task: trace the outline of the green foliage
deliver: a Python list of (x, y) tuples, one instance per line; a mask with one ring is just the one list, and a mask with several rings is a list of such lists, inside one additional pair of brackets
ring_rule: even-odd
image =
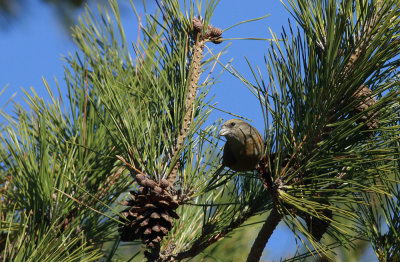
[[(47, 105), (32, 89), (33, 96), (26, 92), (27, 110), (15, 104), (15, 116), (3, 114), (7, 121), (2, 138), (1, 158), (3, 163), (2, 167), (1, 182), (7, 185), (7, 191), (2, 193), (2, 203), (15, 203), (15, 208), (4, 207), (1, 212), (11, 219), (3, 222), (1, 230), (7, 237), (5, 250), (12, 249), (14, 253), (4, 253), (3, 259), (35, 258), (34, 248), (44, 242), (44, 254), (50, 254), (56, 243), (66, 238), (67, 243), (78, 241), (80, 246), (87, 246), (89, 257), (98, 257), (103, 243), (117, 239), (118, 220), (114, 217), (120, 214), (114, 208), (122, 193), (135, 188), (128, 171), (140, 170), (155, 179), (165, 178), (174, 164), (180, 159), (179, 188), (182, 196), (194, 198), (205, 190), (207, 177), (217, 166), (220, 158), (216, 157), (216, 126), (200, 130), (211, 111), (208, 106), (210, 102), (204, 100), (211, 85), (216, 79), (205, 79), (194, 105), (195, 111), (190, 129), (181, 152), (170, 160), (170, 156), (184, 116), (189, 74), (192, 39), (189, 35), (194, 11), (194, 3), (189, 3), (190, 13), (185, 16), (177, 2), (167, 1), (164, 5), (163, 14), (172, 18), (166, 23), (160, 23), (159, 12), (153, 16), (148, 14), (142, 27), (144, 38), (134, 46), (135, 62), (131, 58), (121, 22), (116, 1), (111, 1), (112, 16), (105, 10), (99, 8), (100, 19), (87, 9), (78, 26), (73, 29), (73, 36), (81, 51), (65, 58), (69, 66), (64, 69), (68, 91), (68, 101), (55, 97), (46, 81), (44, 81), (52, 101)], [(75, 256), (76, 245), (68, 244), (72, 248), (66, 249), (60, 245), (56, 251), (62, 259), (75, 261), (84, 256)], [(205, 17), (207, 25), (216, 3), (212, 1), (206, 5)], [(222, 54), (210, 54), (203, 62), (204, 68), (214, 69), (208, 65)], [(187, 216), (199, 213), (197, 208), (187, 208)], [(213, 140), (212, 147), (204, 144)], [(24, 240), (20, 235), (30, 236)], [(43, 240), (37, 236), (47, 235)], [(180, 215), (186, 216), (183, 210)]]
[[(360, 222), (358, 209), (369, 208), (369, 194), (392, 199), (390, 189), (384, 182), (398, 175), (398, 166), (392, 162), (398, 158), (398, 146), (396, 142), (399, 134), (398, 120), (399, 112), (399, 94), (396, 68), (399, 64), (398, 56), (400, 51), (398, 43), (399, 24), (398, 1), (345, 1), (338, 3), (334, 1), (289, 1), (291, 13), (299, 25), (296, 31), (291, 26), (282, 32), (281, 41), (275, 35), (266, 59), (269, 81), (264, 80), (260, 70), (252, 68), (256, 81), (253, 85), (238, 73), (233, 71), (259, 98), (265, 111), (266, 127), (270, 130), (267, 142), (267, 155), (276, 151), (274, 170), (269, 170), (273, 180), (279, 182), (278, 196), (279, 206), (286, 222), (296, 235), (306, 237), (310, 242), (310, 252), (313, 248), (318, 252), (329, 250), (314, 239), (300, 217), (304, 218), (304, 213), (325, 221), (330, 225), (328, 232), (335, 240), (345, 244), (351, 244), (353, 232), (358, 231), (356, 225)], [(380, 98), (375, 104), (362, 112), (354, 113), (354, 108), (364, 100), (353, 96), (362, 84), (372, 89), (372, 96)], [(379, 118), (379, 127), (372, 130), (366, 127), (373, 117)], [(337, 216), (353, 222), (352, 224), (338, 222)], [(323, 212), (327, 210), (333, 213), (333, 219)], [(367, 121), (360, 121), (364, 115), (368, 117)], [(281, 164), (286, 157), (288, 163)]]
[[(66, 68), (65, 75), (69, 94), (68, 101), (64, 101), (62, 97), (56, 99), (46, 81), (44, 81), (51, 100), (47, 105), (32, 89), (32, 95), (26, 92), (26, 98), (29, 108), (25, 109), (17, 105), (13, 116), (3, 114), (8, 124), (3, 130), (1, 158), (3, 170), (1, 178), (8, 187), (2, 203), (9, 203), (3, 212), (10, 219), (8, 223), (2, 224), (1, 231), (7, 235), (7, 248), (13, 253), (4, 253), (4, 260), (24, 261), (38, 258), (35, 249), (40, 246), (42, 251), (38, 254), (50, 255), (45, 260), (53, 260), (55, 255), (64, 260), (78, 261), (85, 257), (89, 260), (96, 259), (102, 255), (100, 251), (102, 243), (114, 238), (117, 221), (112, 207), (120, 195), (130, 186), (131, 180), (124, 169), (116, 165), (115, 155), (119, 152), (109, 135), (108, 127), (103, 124), (108, 117), (101, 102), (98, 98), (98, 91), (90, 88), (87, 73), (79, 67), (78, 56), (69, 59), (71, 71)], [(83, 247), (81, 251), (77, 251), (79, 246)]]
[[(219, 120), (208, 126), (204, 125), (214, 107), (208, 93), (220, 74), (214, 74), (214, 68), (225, 49), (215, 52), (208, 45), (200, 68), (190, 68), (197, 39), (192, 24), (195, 13), (203, 14), (205, 34), (218, 1), (183, 1), (166, 0), (152, 15), (147, 9), (140, 29), (141, 37), (131, 48), (126, 39), (117, 3), (110, 0), (110, 11), (100, 8), (96, 14), (87, 9), (72, 33), (80, 51), (66, 57), (65, 76), (69, 99), (57, 98), (44, 79), (51, 101), (47, 103), (32, 90), (25, 93), (28, 109), (15, 104), (13, 114), (2, 113), (6, 120), (1, 126), (0, 167), (0, 257), (6, 261), (91, 261), (105, 255), (109, 261), (121, 257), (125, 247), (131, 249), (130, 260), (141, 259), (136, 241), (130, 244), (120, 242), (118, 231), (121, 206), (118, 201), (124, 199), (128, 191), (139, 190), (134, 176), (140, 172), (157, 182), (167, 178), (178, 164), (176, 183), (169, 191), (180, 206), (177, 211), (180, 217), (162, 242), (160, 258), (182, 260), (200, 255), (198, 259), (216, 257), (212, 253), (224, 252), (223, 247), (211, 245), (227, 236), (237, 237), (242, 231), (234, 230), (275, 208), (301, 242), (299, 250), (307, 249), (306, 254), (297, 254), (292, 260), (329, 252), (340, 244), (350, 248), (354, 239), (370, 239), (379, 260), (395, 260), (399, 249), (399, 149), (399, 84), (396, 70), (399, 64), (399, 1), (365, 1), (301, 0), (288, 2), (297, 27), (288, 26), (279, 40), (275, 33), (266, 57), (267, 81), (261, 69), (250, 64), (254, 79), (254, 84), (236, 70), (231, 71), (259, 98), (266, 128), (265, 180), (260, 180), (257, 171), (238, 174), (220, 167)], [(208, 76), (201, 79), (193, 107), (187, 107), (191, 76), (196, 70)], [(328, 237), (318, 240), (307, 223), (311, 216), (326, 224)], [(356, 96), (361, 85), (368, 87), (377, 102), (362, 111), (355, 110), (366, 98)], [(192, 110), (189, 128), (183, 131), (185, 116)], [(177, 140), (186, 132), (183, 145), (177, 149)], [(378, 119), (378, 127), (370, 128), (370, 121)], [(139, 13), (131, 1), (134, 14), (139, 18)]]

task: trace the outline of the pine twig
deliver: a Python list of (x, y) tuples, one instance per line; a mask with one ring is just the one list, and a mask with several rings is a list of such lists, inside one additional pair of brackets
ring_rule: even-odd
[[(191, 63), (190, 68), (190, 75), (189, 88), (187, 97), (186, 102), (186, 113), (183, 120), (183, 124), (180, 131), (177, 141), (172, 153), (171, 159), (175, 158), (181, 149), (187, 134), (191, 121), (193, 110), (193, 105), (196, 97), (196, 93), (200, 76), (201, 62), (204, 49), (205, 40), (199, 37), (200, 35), (198, 32), (196, 41), (193, 48), (193, 54)], [(168, 176), (168, 180), (171, 186), (174, 184), (179, 165), (179, 161), (176, 162), (169, 175)]]
[[(186, 111), (177, 141), (171, 155), (171, 160), (177, 158), (181, 150), (191, 123), (192, 118), (194, 110), (193, 106), (196, 98), (196, 94), (200, 77), (201, 63), (203, 55), (204, 47), (205, 43), (209, 41), (218, 44), (222, 42), (221, 33), (222, 35), (222, 30), (218, 28), (212, 26), (208, 26), (208, 29), (203, 34), (203, 28), (204, 24), (200, 19), (194, 18), (193, 21), (193, 27), (196, 39), (193, 48), (192, 60), (190, 65), (188, 94), (186, 100)], [(171, 186), (175, 183), (176, 176), (178, 171), (179, 163), (179, 158), (175, 163), (168, 176), (168, 180)]]

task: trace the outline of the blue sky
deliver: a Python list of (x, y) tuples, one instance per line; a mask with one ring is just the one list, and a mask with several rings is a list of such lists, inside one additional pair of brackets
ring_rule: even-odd
[[(0, 89), (9, 84), (8, 90), (0, 97), (0, 106), (14, 93), (17, 92), (16, 101), (21, 101), (21, 88), (28, 89), (32, 86), (41, 95), (45, 96), (45, 92), (42, 77), (46, 78), (53, 88), (55, 76), (63, 86), (63, 67), (65, 63), (61, 60), (62, 56), (75, 51), (76, 47), (69, 35), (68, 29), (63, 26), (51, 6), (45, 4), (37, 0), (30, 4), (17, 21), (0, 33), (0, 53), (1, 57), (0, 70)], [(266, 19), (248, 24), (241, 25), (224, 33), (225, 38), (251, 37), (270, 38), (268, 27), (279, 33), (282, 24), (286, 23), (289, 15), (279, 0), (266, 1), (248, 1), (244, 6), (242, 1), (236, 0), (220, 1), (212, 20), (213, 24), (223, 29), (241, 21), (270, 14)], [(254, 125), (261, 131), (263, 130), (263, 123), (258, 101), (239, 80), (226, 73), (220, 78), (220, 82), (212, 89), (220, 108), (248, 118), (254, 121)], [(245, 56), (255, 65), (264, 66), (263, 57), (266, 52), (268, 42), (258, 41), (238, 40), (232, 42), (227, 54), (221, 59), (227, 61), (234, 57), (233, 65), (246, 75), (249, 71), (244, 58)], [(137, 20), (128, 2), (121, 1), (121, 7), (122, 19), (128, 40), (135, 42), (137, 33)], [(216, 118), (222, 117), (230, 119), (230, 115), (222, 115), (217, 112), (212, 116)], [(148, 1), (149, 10), (153, 4), (153, 1)]]
[[(62, 56), (78, 50), (70, 37), (69, 33), (58, 19), (57, 13), (48, 5), (43, 4), (42, 1), (34, 0), (30, 4), (27, 10), (23, 10), (20, 18), (7, 29), (0, 32), (0, 89), (8, 85), (8, 89), (0, 98), (0, 107), (16, 92), (15, 101), (23, 104), (21, 88), (28, 89), (33, 86), (39, 96), (47, 97), (45, 88), (42, 81), (43, 76), (54, 90), (56, 89), (54, 77), (58, 80), (61, 90), (65, 94), (65, 85), (63, 81), (63, 68), (66, 64), (61, 60)], [(287, 24), (289, 14), (279, 0), (264, 1), (260, 0), (247, 1), (233, 0), (222, 0), (217, 7), (212, 20), (212, 24), (223, 29), (242, 21), (270, 14), (266, 19), (239, 26), (224, 33), (223, 38), (249, 37), (270, 38), (269, 28), (279, 34), (282, 26)], [(264, 131), (263, 119), (258, 101), (246, 87), (238, 79), (225, 72), (216, 85), (211, 89), (219, 108), (251, 119), (260, 132)], [(222, 61), (227, 61), (234, 57), (233, 66), (250, 79), (250, 72), (244, 57), (248, 58), (253, 65), (257, 65), (266, 73), (264, 59), (269, 43), (264, 41), (237, 40), (232, 43)], [(279, 260), (283, 255), (296, 250), (294, 239), (287, 227), (281, 225), (274, 233), (266, 249), (265, 260)], [(121, 8), (122, 19), (127, 37), (129, 41), (136, 42), (137, 28), (136, 18), (129, 4), (123, 0), (119, 2), (124, 2)], [(211, 117), (211, 121), (219, 118), (230, 119), (230, 115), (215, 111)], [(153, 1), (149, 1), (148, 10), (154, 5)], [(374, 261), (370, 255), (366, 261)], [(10, 112), (11, 107), (5, 109)], [(226, 45), (225, 41), (222, 45)]]

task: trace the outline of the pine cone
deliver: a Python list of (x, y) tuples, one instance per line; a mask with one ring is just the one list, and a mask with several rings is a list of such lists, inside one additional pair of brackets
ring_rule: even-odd
[[(120, 235), (122, 241), (132, 241), (136, 239), (141, 239), (143, 243), (145, 243), (148, 248), (153, 248), (154, 246), (162, 241), (163, 237), (167, 235), (174, 225), (172, 218), (179, 219), (178, 215), (175, 211), (179, 205), (170, 195), (165, 193), (161, 186), (153, 180), (147, 178), (142, 175), (136, 175), (137, 182), (141, 185), (137, 192), (131, 191), (131, 199), (123, 202), (128, 208), (121, 212), (121, 213), (128, 221), (120, 217), (120, 221), (124, 222), (124, 225), (119, 228)], [(163, 187), (166, 186), (166, 183), (161, 183)]]
[(222, 43), (223, 39), (221, 36), (223, 31), (219, 28), (215, 27), (211, 25), (209, 25), (203, 37), (207, 39), (213, 43), (215, 44), (219, 44)]
[[(364, 111), (375, 104), (376, 103), (376, 99), (372, 95), (372, 91), (367, 86), (363, 85), (362, 84), (353, 96), (356, 99), (362, 100), (361, 101), (353, 106), (353, 113), (354, 115)], [(376, 112), (370, 111), (366, 113), (356, 122), (361, 123), (365, 123), (365, 127), (362, 129), (366, 130), (370, 130), (375, 129), (378, 127), (378, 120), (379, 122), (377, 115), (379, 114)], [(373, 134), (371, 133), (367, 133), (369, 136)]]
[(210, 27), (209, 28), (209, 33), (211, 37), (219, 37), (221, 36), (223, 32), (220, 28), (212, 26)]
[[(307, 214), (304, 218), (306, 222), (308, 230), (315, 239), (315, 240), (319, 241), (321, 240), (323, 235), (327, 230), (330, 224), (330, 220), (322, 220)], [(331, 219), (332, 217), (332, 211), (328, 209), (325, 209), (321, 211), (323, 215)]]
[(194, 31), (200, 33), (202, 32), (204, 25), (202, 19), (199, 17), (195, 18), (194, 17), (192, 23)]

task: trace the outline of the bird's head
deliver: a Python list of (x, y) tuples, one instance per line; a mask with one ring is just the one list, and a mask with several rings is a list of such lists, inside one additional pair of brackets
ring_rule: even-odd
[(226, 137), (227, 140), (236, 140), (239, 138), (243, 138), (245, 135), (247, 130), (250, 130), (252, 127), (246, 122), (240, 119), (233, 119), (226, 121), (222, 126), (220, 132), (219, 130), (219, 135), (222, 136)]

